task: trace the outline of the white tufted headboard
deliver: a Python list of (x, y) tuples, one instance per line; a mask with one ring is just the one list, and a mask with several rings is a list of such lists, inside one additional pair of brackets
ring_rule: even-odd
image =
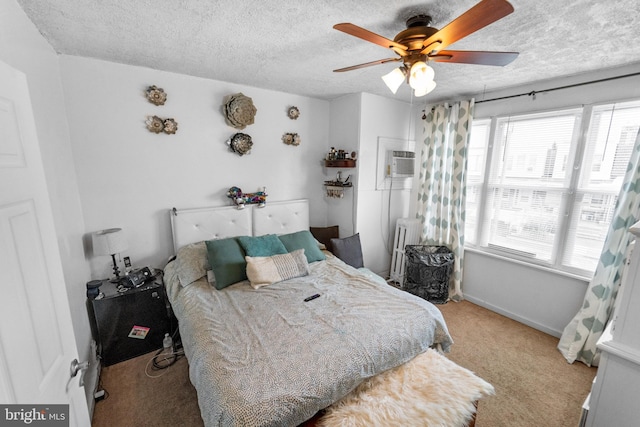
[(178, 209), (174, 208), (170, 210), (171, 225), (175, 252), (184, 245), (205, 240), (216, 239), (244, 235), (284, 234), (309, 229), (309, 205), (306, 199), (268, 203), (263, 208), (256, 205), (246, 205), (244, 209), (238, 209), (234, 206), (187, 209)]

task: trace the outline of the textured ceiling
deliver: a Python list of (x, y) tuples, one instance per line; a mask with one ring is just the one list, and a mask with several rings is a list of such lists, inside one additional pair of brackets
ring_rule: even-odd
[[(441, 28), (476, 4), (479, 0), (436, 0), (422, 1), (400, 0), (319, 0), (303, 2), (272, 0), (17, 0), (26, 13), (58, 53), (89, 57), (320, 98), (331, 99), (346, 93), (367, 92), (391, 98), (410, 100), (410, 88), (405, 84), (394, 97), (379, 77), (397, 66), (391, 63), (343, 73), (333, 73), (333, 69), (396, 56), (392, 51), (332, 29), (335, 23), (350, 22), (391, 39), (405, 28), (406, 18), (424, 12), (433, 17), (432, 27)], [(512, 0), (513, 13), (451, 45), (450, 49), (469, 50), (518, 51), (521, 55), (506, 67), (435, 63), (437, 88), (427, 97), (433, 100), (448, 99), (563, 76), (567, 76), (634, 63), (640, 65), (640, 47), (639, 36), (640, 0)]]

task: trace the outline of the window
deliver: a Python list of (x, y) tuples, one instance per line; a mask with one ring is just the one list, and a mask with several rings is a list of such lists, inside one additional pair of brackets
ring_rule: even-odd
[(481, 120), (473, 122), (469, 147), (465, 236), (465, 244), (502, 255), (586, 276), (591, 275), (596, 267), (640, 125), (640, 102), (623, 103)]

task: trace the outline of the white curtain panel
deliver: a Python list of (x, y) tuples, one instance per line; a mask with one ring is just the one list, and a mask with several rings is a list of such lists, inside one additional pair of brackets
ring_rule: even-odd
[[(597, 366), (599, 361), (599, 353), (596, 347), (596, 343), (601, 336), (612, 313), (616, 296), (621, 282), (628, 248), (632, 237), (628, 230), (633, 225), (640, 219), (640, 132), (636, 140), (617, 201), (614, 214), (594, 276), (587, 289), (582, 307), (572, 320), (565, 328), (558, 345), (560, 351), (570, 364), (577, 360), (589, 366)], [(635, 250), (640, 250), (637, 242)]]
[(474, 99), (451, 104), (446, 103), (435, 107), (426, 114), (424, 132), (425, 137), (422, 145), (417, 210), (417, 217), (422, 222), (421, 245), (431, 245), (446, 246), (454, 253), (455, 261), (450, 284), (449, 297), (455, 301), (463, 298), (461, 286), (463, 258), (465, 203), (466, 195), (467, 151), (474, 107)]

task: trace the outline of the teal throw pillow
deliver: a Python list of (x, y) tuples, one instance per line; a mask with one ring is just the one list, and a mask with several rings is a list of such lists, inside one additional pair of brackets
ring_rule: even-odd
[(219, 290), (240, 281), (247, 280), (245, 254), (241, 246), (235, 238), (228, 238), (226, 239), (212, 240), (206, 241), (207, 253), (210, 265), (215, 276), (215, 287)]
[(326, 259), (324, 253), (320, 250), (316, 241), (312, 234), (307, 230), (303, 230), (301, 231), (278, 236), (281, 242), (282, 242), (289, 253), (299, 249), (303, 249), (308, 263), (324, 260)]
[(288, 253), (285, 247), (275, 234), (270, 234), (256, 237), (246, 236), (240, 236), (236, 238), (241, 246), (244, 250), (247, 256), (254, 257), (266, 257), (275, 255)]

